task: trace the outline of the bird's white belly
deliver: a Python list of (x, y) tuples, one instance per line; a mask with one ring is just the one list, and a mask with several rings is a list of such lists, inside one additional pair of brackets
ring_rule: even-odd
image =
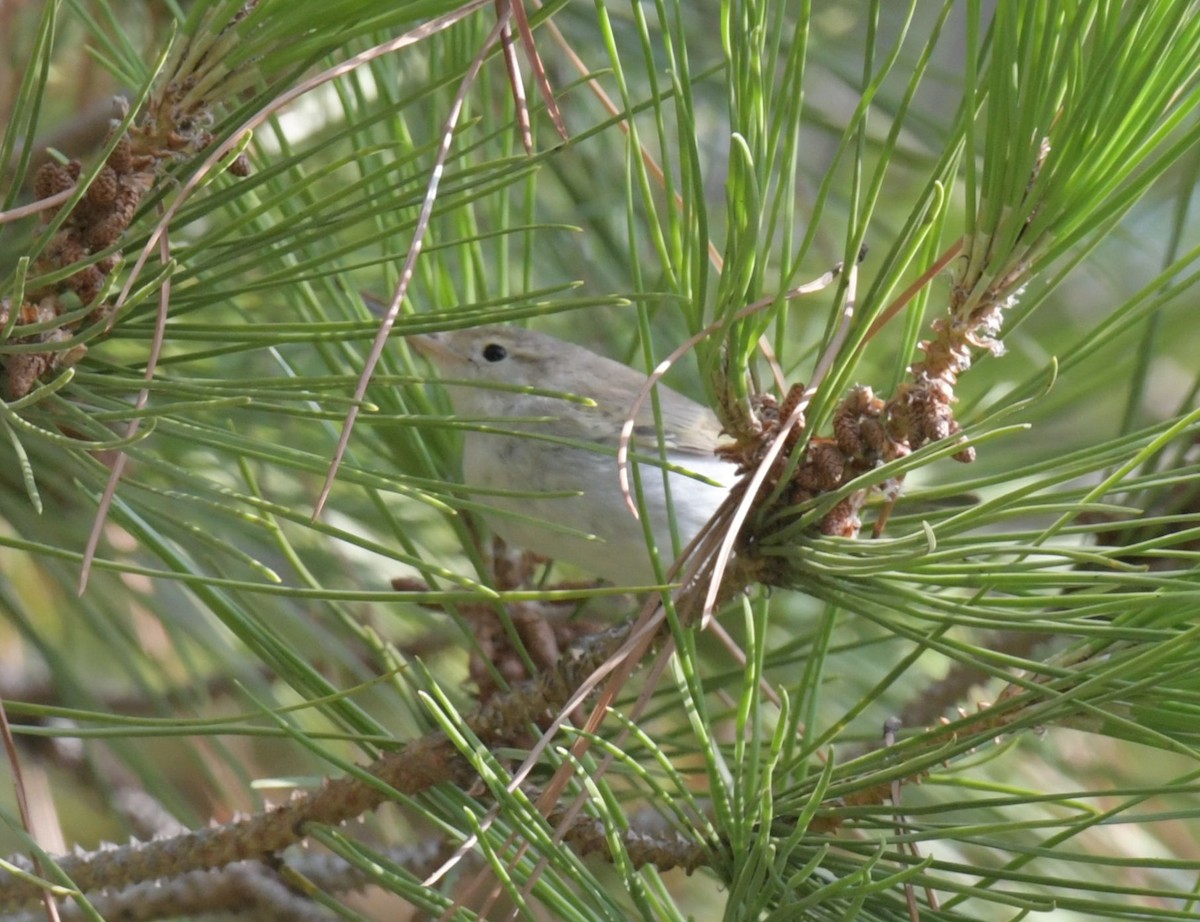
[[(643, 526), (627, 509), (619, 485), (616, 457), (530, 438), (471, 432), (464, 445), (464, 479), (469, 487), (520, 492), (521, 496), (476, 494), (471, 498), (498, 511), (486, 517), (490, 527), (510, 544), (565, 562), (617, 584), (638, 585), (656, 581)], [(680, 455), (671, 462), (722, 484), (715, 486), (674, 471), (668, 474), (679, 549), (685, 547), (722, 502), (734, 480), (734, 466), (713, 456)], [(676, 557), (662, 469), (647, 462), (639, 466), (643, 497), (642, 513), (651, 522), (656, 546), (665, 569)], [(573, 493), (569, 496), (546, 496), (538, 493)]]

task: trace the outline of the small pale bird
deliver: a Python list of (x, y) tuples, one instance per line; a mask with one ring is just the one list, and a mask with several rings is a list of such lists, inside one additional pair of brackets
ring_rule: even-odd
[[(642, 523), (629, 512), (620, 487), (616, 457), (622, 425), (647, 375), (574, 344), (535, 331), (501, 326), (483, 326), (461, 330), (409, 336), (406, 341), (434, 365), (446, 386), (457, 415), (486, 423), (496, 431), (467, 431), (464, 442), (463, 477), (467, 486), (482, 490), (472, 498), (496, 511), (486, 518), (490, 527), (510, 544), (569, 564), (619, 585), (644, 585), (656, 582)], [(709, 409), (660, 384), (657, 389), (666, 454), (673, 471), (661, 467), (654, 413), (648, 399), (635, 416), (633, 454), (637, 457), (643, 500), (640, 512), (649, 522), (665, 570), (724, 500), (735, 478), (735, 466), (713, 454), (721, 440), (721, 425)], [(673, 542), (667, 492), (679, 545)]]

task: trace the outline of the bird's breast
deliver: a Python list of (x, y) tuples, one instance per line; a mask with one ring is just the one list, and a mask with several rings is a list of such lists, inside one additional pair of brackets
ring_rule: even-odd
[[(482, 491), (471, 498), (495, 511), (486, 517), (491, 528), (511, 544), (563, 561), (616, 583), (645, 584), (655, 579), (642, 523), (628, 512), (619, 482), (615, 455), (528, 437), (469, 432), (464, 444), (463, 472), (466, 485)], [(677, 472), (665, 473), (659, 466), (643, 462), (638, 467), (642, 513), (651, 524), (664, 566), (674, 559), (674, 536), (683, 548), (721, 504), (734, 480), (734, 466), (713, 456), (671, 456), (671, 462), (717, 482), (713, 485)]]

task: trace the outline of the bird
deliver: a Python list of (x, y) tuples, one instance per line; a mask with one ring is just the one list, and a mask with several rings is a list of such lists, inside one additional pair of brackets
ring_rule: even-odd
[[(632, 431), (637, 480), (630, 480), (635, 502), (639, 501), (634, 483), (640, 481), (639, 519), (630, 512), (620, 485), (617, 456), (622, 426), (648, 376), (586, 348), (537, 331), (500, 324), (408, 335), (405, 341), (437, 370), (457, 415), (481, 424), (465, 432), (461, 476), (485, 511), (487, 526), (509, 544), (558, 560), (617, 585), (652, 585), (658, 583), (642, 520), (646, 521), (665, 570), (722, 504), (736, 478), (737, 466), (714, 453), (722, 443), (722, 427), (712, 410), (661, 384), (657, 386), (658, 419), (648, 399), (637, 410)], [(667, 465), (661, 463), (660, 432)]]

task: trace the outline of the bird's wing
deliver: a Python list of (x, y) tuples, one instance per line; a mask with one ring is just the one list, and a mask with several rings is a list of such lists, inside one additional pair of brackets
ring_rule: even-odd
[[(660, 386), (657, 391), (661, 413), (662, 427), (668, 447), (681, 452), (711, 456), (722, 440), (722, 429), (717, 417), (710, 409), (672, 390)], [(656, 440), (658, 431), (652, 404), (648, 399), (640, 407), (635, 421), (634, 434), (651, 445)]]

